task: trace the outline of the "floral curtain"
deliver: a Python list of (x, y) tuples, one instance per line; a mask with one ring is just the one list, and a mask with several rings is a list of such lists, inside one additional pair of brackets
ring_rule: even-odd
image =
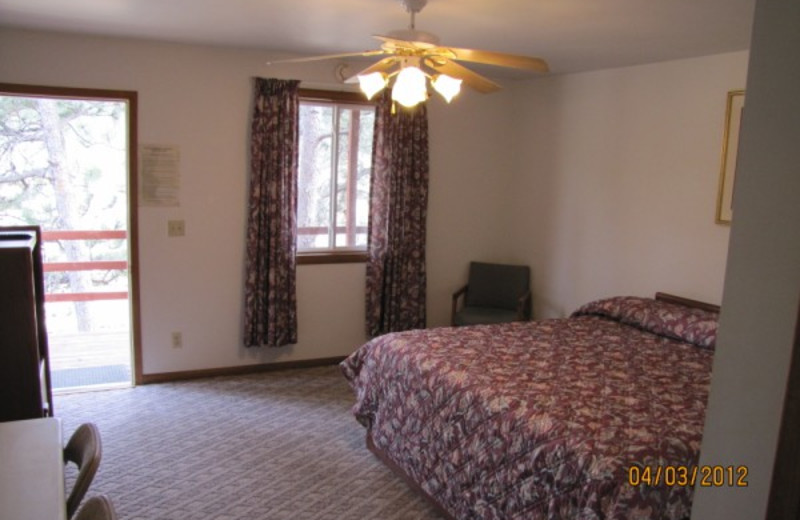
[(426, 327), (426, 280), (425, 251), (429, 169), (428, 156), (428, 130), (426, 105), (422, 104), (409, 111), (398, 107), (397, 114), (392, 114), (392, 103), (389, 93), (384, 92), (376, 105), (369, 227), (369, 248), (366, 285), (367, 333), (372, 336), (398, 331)]
[(247, 230), (244, 317), (244, 343), (246, 347), (265, 346), (276, 347), (297, 342), (297, 321), (295, 277), (298, 140), (299, 81), (256, 78), (251, 134), (251, 171)]

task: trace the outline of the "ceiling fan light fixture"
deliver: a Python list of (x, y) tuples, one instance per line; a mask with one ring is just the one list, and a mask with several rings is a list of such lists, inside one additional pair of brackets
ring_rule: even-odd
[(407, 66), (400, 71), (395, 80), (392, 90), (392, 100), (393, 100), (408, 108), (413, 107), (427, 99), (426, 76), (417, 66)]
[(338, 77), (345, 83), (351, 84), (358, 81), (362, 91), (369, 100), (388, 88), (391, 92), (393, 113), (397, 102), (409, 108), (426, 101), (429, 97), (427, 82), (449, 103), (459, 94), (463, 85), (481, 93), (488, 94), (502, 89), (499, 84), (461, 64), (463, 62), (510, 68), (546, 74), (550, 70), (544, 59), (492, 51), (441, 46), (439, 38), (435, 34), (415, 29), (415, 17), (425, 6), (429, 0), (399, 0), (410, 15), (410, 23), (407, 29), (391, 31), (386, 35), (374, 34), (374, 38), (381, 42), (379, 49), (280, 60), (269, 63), (298, 63), (330, 59), (340, 59), (358, 56), (363, 57), (380, 57), (380, 59), (359, 72), (344, 79), (344, 68), (337, 69)]
[(455, 96), (459, 94), (461, 87), (462, 80), (454, 78), (445, 74), (438, 74), (432, 79), (431, 83), (434, 89), (445, 99), (447, 103), (450, 103)]
[(359, 75), (358, 78), (360, 88), (367, 97), (367, 99), (371, 99), (379, 92), (385, 88), (388, 82), (387, 76), (381, 72), (375, 72), (365, 75)]

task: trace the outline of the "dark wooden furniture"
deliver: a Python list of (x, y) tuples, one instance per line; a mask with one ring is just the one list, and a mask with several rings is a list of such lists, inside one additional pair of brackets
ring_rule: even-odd
[(657, 300), (693, 308), (697, 308), (706, 311), (719, 313), (721, 309), (719, 305), (709, 303), (661, 292), (656, 292), (654, 298)]
[(41, 233), (39, 227), (0, 228), (0, 422), (53, 416), (52, 395), (50, 381), (48, 345), (44, 314), (44, 288), (41, 249)]

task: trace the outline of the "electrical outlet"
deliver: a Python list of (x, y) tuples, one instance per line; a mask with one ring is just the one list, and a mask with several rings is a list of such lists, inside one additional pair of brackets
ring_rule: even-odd
[(183, 345), (182, 340), (182, 333), (180, 332), (173, 332), (172, 335), (172, 348), (176, 349), (180, 349)]
[(185, 220), (168, 220), (168, 236), (171, 237), (185, 236)]

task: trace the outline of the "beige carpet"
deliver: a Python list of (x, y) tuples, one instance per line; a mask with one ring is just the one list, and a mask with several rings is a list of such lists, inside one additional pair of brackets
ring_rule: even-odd
[(96, 422), (103, 439), (103, 461), (89, 493), (107, 493), (112, 499), (122, 520), (359, 519), (439, 519), (427, 503), (377, 460), (365, 447), (364, 431), (349, 411), (355, 398), (336, 366), (144, 386), (128, 389), (57, 396), (54, 405), (67, 437), (81, 422)]

